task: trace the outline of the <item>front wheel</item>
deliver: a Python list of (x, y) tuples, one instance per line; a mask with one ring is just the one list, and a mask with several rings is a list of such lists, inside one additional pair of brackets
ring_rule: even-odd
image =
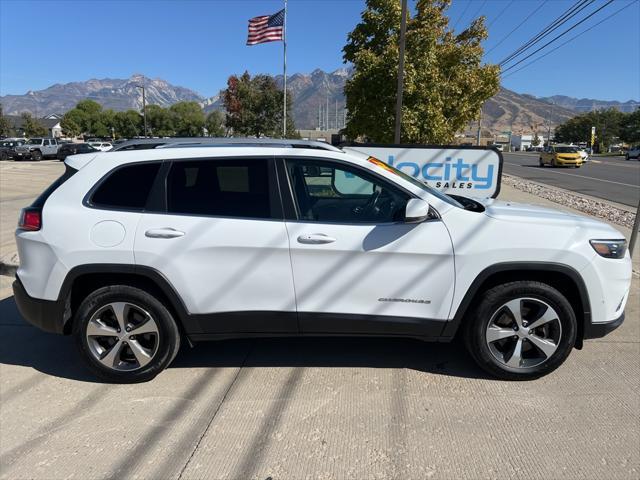
[(544, 167), (544, 162), (541, 156), (539, 159), (539, 167)]
[(571, 305), (559, 291), (546, 284), (534, 281), (518, 281), (499, 285), (485, 292), (481, 301), (465, 325), (465, 343), (470, 354), (481, 368), (497, 378), (508, 380), (528, 380), (538, 378), (551, 372), (560, 366), (569, 355), (575, 343), (577, 332), (577, 321)]
[(43, 159), (43, 155), (42, 154), (39, 150), (34, 150), (36, 151), (33, 151), (31, 156), (34, 161), (39, 161)]
[[(630, 158), (629, 154), (626, 154), (625, 156), (625, 160), (628, 161), (630, 160)], [(638, 158), (640, 159), (640, 155)]]
[(90, 294), (80, 305), (74, 324), (75, 343), (83, 359), (91, 370), (100, 378), (108, 382), (125, 383), (135, 383), (151, 380), (165, 368), (175, 357), (180, 347), (180, 337), (177, 325), (166, 307), (154, 297), (143, 290), (123, 285), (116, 285), (101, 288)]

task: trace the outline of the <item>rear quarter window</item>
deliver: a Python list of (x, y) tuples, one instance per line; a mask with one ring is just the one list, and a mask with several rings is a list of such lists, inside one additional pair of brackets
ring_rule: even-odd
[(88, 202), (89, 206), (100, 208), (141, 211), (145, 208), (152, 186), (160, 168), (160, 161), (122, 166), (111, 172), (101, 180), (90, 195)]

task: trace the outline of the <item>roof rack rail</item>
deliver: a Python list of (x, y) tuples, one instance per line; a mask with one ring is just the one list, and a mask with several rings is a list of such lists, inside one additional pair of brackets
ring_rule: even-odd
[(210, 147), (251, 147), (296, 148), (314, 149), (341, 152), (342, 150), (326, 142), (291, 139), (249, 138), (183, 137), (181, 138), (173, 137), (171, 138), (153, 138), (135, 139), (127, 141), (114, 147), (111, 151), (123, 151), (147, 149), (168, 148), (187, 148)]

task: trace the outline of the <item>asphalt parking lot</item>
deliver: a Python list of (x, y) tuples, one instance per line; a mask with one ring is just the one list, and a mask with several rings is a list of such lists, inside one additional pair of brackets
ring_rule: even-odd
[[(541, 380), (520, 383), (498, 381), (485, 377), (460, 345), (427, 344), (412, 340), (347, 338), (277, 339), (231, 341), (185, 346), (173, 364), (153, 381), (136, 385), (99, 384), (81, 365), (70, 338), (46, 334), (26, 324), (15, 309), (8, 277), (0, 277), (0, 479), (114, 478), (161, 479), (331, 479), (398, 478), (433, 479), (521, 478), (640, 479), (640, 281), (635, 273), (624, 325), (604, 339), (586, 342), (584, 350), (574, 352), (560, 369)], [(19, 209), (29, 203), (64, 168), (57, 162), (26, 163), (2, 162), (0, 166), (0, 253), (3, 259), (14, 258), (13, 232)], [(500, 198), (549, 205), (546, 201), (504, 186)]]

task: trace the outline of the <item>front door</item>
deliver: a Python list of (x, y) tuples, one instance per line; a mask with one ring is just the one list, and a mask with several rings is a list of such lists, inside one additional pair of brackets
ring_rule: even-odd
[(297, 213), (297, 219), (287, 221), (299, 322), (302, 333), (350, 333), (438, 335), (448, 316), (454, 289), (454, 270), (452, 244), (445, 226), (437, 217), (417, 224), (404, 223), (404, 209), (411, 195), (389, 182), (363, 169), (327, 160), (290, 159), (285, 162), (292, 197)]
[(147, 212), (143, 214), (136, 233), (135, 254), (136, 264), (153, 268), (165, 276), (182, 299), (190, 315), (187, 324), (192, 333), (216, 334), (243, 333), (298, 332), (288, 240), (275, 180), (273, 161), (264, 157), (173, 161), (166, 177), (166, 204), (160, 213)]

